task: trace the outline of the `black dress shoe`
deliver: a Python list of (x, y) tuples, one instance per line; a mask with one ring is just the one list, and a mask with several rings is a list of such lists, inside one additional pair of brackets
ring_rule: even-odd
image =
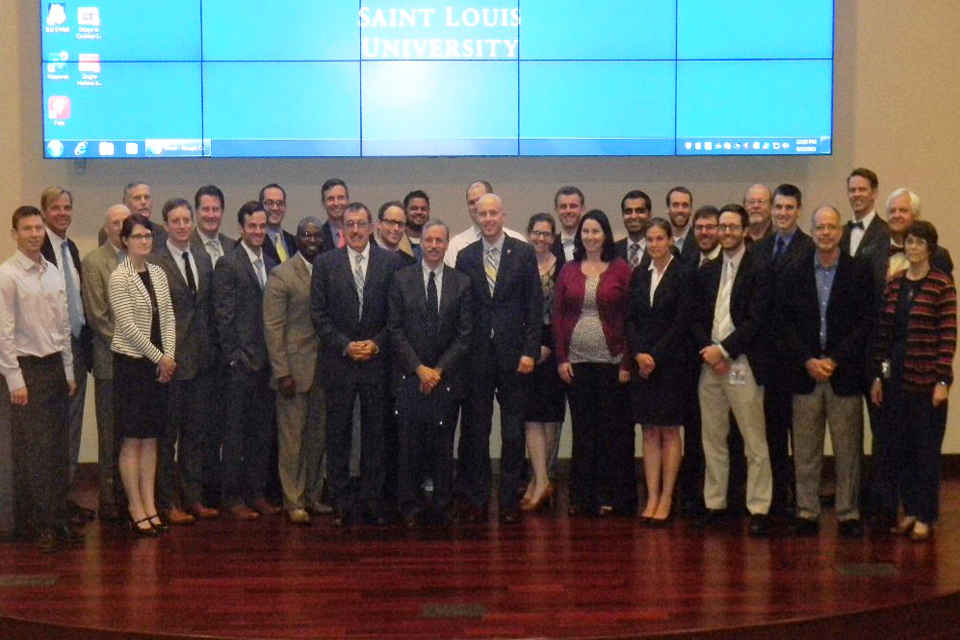
[(516, 507), (510, 507), (501, 510), (499, 516), (499, 521), (504, 524), (514, 524), (518, 523), (520, 518), (519, 511)]
[(800, 517), (794, 518), (793, 527), (793, 533), (797, 536), (807, 537), (818, 536), (820, 527), (818, 521)]
[(765, 537), (770, 535), (770, 526), (769, 517), (765, 514), (753, 514), (750, 518), (750, 523), (748, 529), (748, 536), (753, 537)]
[(864, 529), (860, 519), (849, 519), (851, 520), (846, 520), (839, 523), (839, 532), (842, 537), (855, 538), (861, 538), (864, 534)]
[(76, 530), (68, 524), (63, 524), (55, 528), (55, 533), (57, 537), (58, 541), (72, 545), (82, 545), (85, 540), (83, 534)]

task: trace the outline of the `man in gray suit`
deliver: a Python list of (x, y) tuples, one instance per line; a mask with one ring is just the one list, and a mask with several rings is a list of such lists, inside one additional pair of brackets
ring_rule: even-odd
[(283, 493), (284, 507), (292, 524), (310, 524), (310, 513), (330, 513), (330, 507), (321, 504), (322, 462), (325, 431), (325, 407), (323, 389), (315, 378), (319, 341), (310, 316), (310, 292), (313, 261), (319, 253), (322, 243), (322, 223), (314, 217), (307, 217), (299, 223), (296, 236), (296, 254), (272, 271), (267, 282), (263, 307), (264, 333), (272, 371), (271, 386), (278, 391), (277, 404), (279, 474)]
[(107, 293), (110, 275), (122, 259), (123, 247), (118, 236), (123, 222), (130, 214), (130, 210), (123, 204), (115, 204), (107, 210), (103, 227), (106, 241), (82, 260), (81, 288), (84, 311), (88, 323), (92, 330), (94, 387), (98, 441), (99, 479), (99, 516), (101, 520), (114, 521), (124, 517), (122, 506), (123, 494), (118, 475), (113, 419), (113, 360), (110, 345), (114, 329), (114, 321)]
[(205, 249), (215, 268), (218, 259), (235, 248), (236, 240), (220, 232), (225, 208), (225, 200), (223, 192), (216, 185), (206, 185), (199, 188), (194, 197), (194, 205), (196, 212), (196, 224), (189, 238), (191, 246)]
[[(160, 438), (158, 455), (157, 490), (158, 507), (170, 524), (188, 524), (199, 518), (215, 518), (220, 514), (217, 510), (204, 505), (202, 499), (202, 454), (216, 358), (213, 329), (212, 292), (213, 265), (205, 250), (191, 246), (189, 240), (194, 227), (192, 207), (187, 200), (176, 198), (166, 202), (161, 211), (168, 236), (166, 242), (153, 250), (153, 261), (166, 272), (176, 321), (177, 352), (177, 367), (170, 385), (166, 428)], [(177, 506), (182, 492), (182, 505)]]

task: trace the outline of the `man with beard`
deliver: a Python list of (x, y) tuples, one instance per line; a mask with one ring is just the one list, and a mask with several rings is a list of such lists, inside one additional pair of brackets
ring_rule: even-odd
[(755, 184), (748, 188), (743, 197), (743, 205), (748, 212), (750, 221), (750, 225), (746, 241), (748, 245), (754, 242), (758, 242), (774, 232), (772, 221), (772, 196), (769, 188), (762, 184)]
[(378, 213), (378, 222), (375, 230), (371, 236), (371, 242), (378, 247), (395, 252), (405, 265), (416, 262), (410, 243), (405, 232), (407, 215), (402, 203), (398, 201), (389, 201), (380, 206)]
[(419, 261), (422, 257), (422, 250), (420, 246), (420, 240), (423, 227), (430, 217), (430, 204), (428, 195), (420, 189), (409, 192), (405, 197), (403, 203), (406, 216), (406, 236), (410, 244), (413, 256)]
[(690, 190), (682, 186), (677, 186), (668, 191), (666, 198), (667, 211), (670, 221), (673, 234), (674, 246), (679, 253), (681, 265), (687, 266), (696, 262), (700, 254), (693, 236), (693, 231), (691, 223), (693, 198)]

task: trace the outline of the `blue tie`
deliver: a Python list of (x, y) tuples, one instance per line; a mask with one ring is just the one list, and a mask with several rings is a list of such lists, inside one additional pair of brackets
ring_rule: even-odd
[(84, 317), (80, 293), (77, 284), (74, 279), (72, 265), (72, 259), (69, 252), (68, 243), (65, 239), (61, 244), (61, 267), (63, 271), (66, 291), (68, 310), (72, 337), (79, 338), (84, 322)]

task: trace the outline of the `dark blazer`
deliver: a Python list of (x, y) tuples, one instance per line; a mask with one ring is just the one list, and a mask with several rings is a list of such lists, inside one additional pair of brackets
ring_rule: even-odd
[[(401, 259), (392, 252), (371, 245), (363, 290), (363, 316), (359, 318), (359, 300), (347, 247), (320, 254), (315, 260), (311, 283), (311, 316), (321, 343), (317, 364), (321, 383), (326, 387), (349, 386), (357, 384), (383, 384), (386, 375), (388, 295), (389, 287), (395, 272), (401, 268)], [(344, 354), (350, 341), (373, 340), (381, 350), (367, 362), (356, 362)]]
[(176, 323), (176, 357), (177, 367), (173, 378), (177, 380), (189, 380), (210, 369), (216, 361), (215, 334), (213, 328), (213, 267), (211, 259), (204, 248), (190, 247), (190, 258), (196, 286), (196, 296), (192, 293), (174, 258), (165, 244), (155, 251), (149, 260), (162, 268), (167, 276)]
[[(775, 232), (754, 243), (748, 250), (754, 253), (759, 268), (769, 270), (769, 291), (772, 297), (771, 304), (775, 306), (785, 296), (783, 275), (799, 260), (809, 252), (815, 250), (815, 245), (811, 237), (797, 227), (789, 244), (785, 248), (782, 256), (774, 262), (773, 255), (778, 234)], [(788, 351), (782, 328), (775, 322), (766, 322), (763, 331), (771, 353), (774, 357), (770, 364), (779, 368), (784, 362)]]
[(872, 330), (873, 291), (871, 270), (866, 262), (853, 258), (841, 250), (827, 307), (827, 341), (824, 350), (820, 345), (820, 314), (814, 263), (816, 248), (805, 252), (784, 275), (784, 296), (777, 305), (776, 322), (785, 337), (787, 348), (787, 361), (792, 371), (792, 389), (794, 393), (807, 394), (813, 392), (816, 382), (805, 369), (807, 359), (829, 357), (836, 361), (837, 367), (830, 379), (832, 390), (839, 395), (860, 395), (864, 390), (864, 371), (867, 364), (867, 350)]
[[(93, 368), (93, 334), (89, 323), (85, 321), (79, 339), (85, 371), (90, 372)], [(78, 291), (82, 293), (81, 287), (82, 281), (82, 266), (78, 248), (72, 240), (68, 238), (65, 241), (78, 276), (76, 284)], [(41, 249), (41, 253), (45, 259), (60, 268), (58, 257), (55, 252), (46, 231)]]
[[(402, 267), (405, 267), (419, 262), (417, 259), (404, 251), (397, 250), (393, 252), (400, 258)], [(371, 244), (385, 250), (389, 250), (384, 247), (376, 240), (376, 234), (371, 234), (370, 239)]]
[[(767, 347), (762, 335), (762, 329), (770, 316), (769, 271), (758, 265), (755, 251), (746, 250), (737, 271), (731, 293), (730, 310), (735, 329), (721, 344), (732, 359), (746, 353), (755, 380), (760, 386), (764, 383), (767, 364)], [(695, 273), (693, 302), (694, 308), (692, 329), (695, 345), (698, 350), (712, 344), (711, 335), (714, 318), (714, 312), (722, 274), (724, 254), (716, 259), (707, 262)]]
[(321, 229), (322, 236), (321, 237), (322, 242), (320, 250), (320, 253), (324, 253), (338, 248), (337, 242), (334, 238), (335, 234), (331, 224), (329, 220), (328, 220), (322, 224)]
[(566, 262), (566, 257), (561, 237), (559, 233), (554, 235), (554, 240), (551, 246), (551, 253), (558, 259), (558, 272), (560, 267)]
[[(222, 233), (218, 233), (218, 238), (224, 253), (225, 254), (234, 249), (238, 241), (238, 240), (229, 237)], [(206, 251), (203, 237), (201, 237), (200, 232), (195, 228), (190, 237), (190, 243), (191, 247), (195, 247)]]
[[(241, 366), (249, 372), (264, 371), (269, 365), (263, 329), (263, 292), (258, 282), (256, 272), (241, 241), (235, 248), (218, 260), (214, 273), (213, 295), (216, 324), (222, 356), (231, 366)], [(276, 264), (263, 252), (265, 276)]]
[(683, 248), (679, 252), (679, 260), (681, 265), (687, 268), (695, 268), (699, 260), (700, 252), (694, 234), (692, 221), (689, 225), (688, 231), (683, 242)]
[(690, 315), (689, 284), (693, 274), (675, 258), (668, 266), (657, 288), (652, 306), (650, 300), (652, 273), (648, 268), (636, 268), (633, 273), (630, 286), (630, 301), (627, 319), (627, 333), (631, 362), (639, 353), (650, 353), (659, 368), (672, 361), (683, 360), (689, 353), (689, 319)]
[[(871, 247), (880, 242), (889, 241), (889, 224), (877, 214), (867, 229), (866, 229), (856, 252), (855, 257), (861, 257)], [(849, 255), (851, 230), (854, 223), (851, 219), (844, 224), (840, 245), (841, 251)]]
[[(881, 238), (863, 252), (862, 259), (868, 262), (871, 266), (873, 276), (874, 296), (873, 320), (879, 321), (880, 312), (884, 297), (884, 292), (887, 282), (887, 272), (889, 264), (889, 254), (891, 243), (889, 233), (885, 238)], [(952, 276), (953, 270), (953, 263), (949, 251), (942, 246), (938, 246), (936, 251), (930, 257), (931, 266)]]
[[(629, 263), (628, 250), (628, 236), (615, 242), (614, 245), (616, 255)], [(650, 266), (651, 258), (645, 248), (638, 266), (645, 269)], [(675, 258), (680, 258), (681, 254), (679, 250), (676, 246), (671, 246), (671, 252)], [(692, 263), (696, 266), (696, 260)]]
[(426, 294), (421, 263), (402, 268), (395, 275), (389, 291), (388, 331), (393, 358), (394, 382), (398, 385), (403, 376), (413, 375), (420, 364), (442, 369), (442, 379), (456, 397), (464, 396), (461, 370), (469, 346), (472, 324), (470, 278), (447, 266), (443, 267), (439, 305), (439, 312), (436, 336), (432, 338), (426, 333)]
[[(296, 236), (288, 231), (281, 229), (284, 243), (287, 251), (288, 259), (297, 253), (297, 249)], [(272, 259), (275, 264), (280, 264), (280, 260), (275, 246), (268, 233), (264, 239), (263, 250)]]
[(543, 297), (535, 253), (531, 246), (509, 236), (505, 236), (494, 295), (490, 294), (484, 268), (483, 239), (469, 245), (458, 254), (456, 268), (469, 276), (471, 283), (474, 329), (470, 347), (476, 354), (494, 348), (498, 365), (502, 370), (515, 371), (522, 356), (528, 356), (536, 361), (539, 357), (543, 317)]

